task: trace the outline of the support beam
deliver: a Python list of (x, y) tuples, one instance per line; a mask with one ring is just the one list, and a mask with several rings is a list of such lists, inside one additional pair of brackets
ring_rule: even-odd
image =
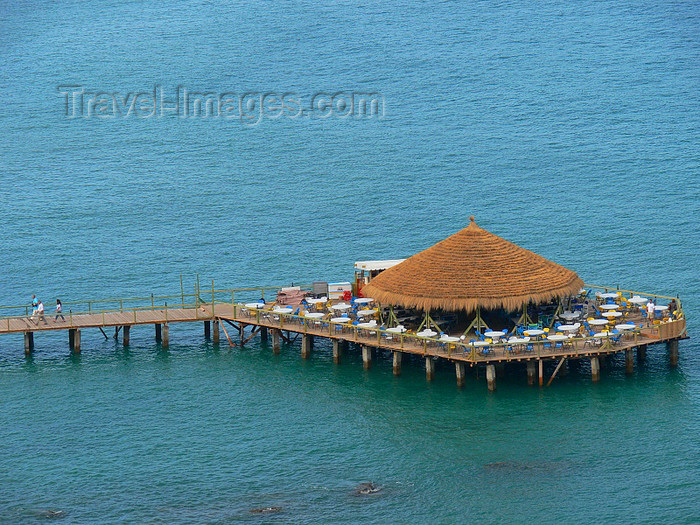
[(674, 339), (667, 342), (667, 347), (669, 355), (670, 362), (670, 366), (673, 368), (677, 367), (678, 363), (678, 340)]
[(309, 359), (313, 345), (313, 335), (304, 334), (302, 335), (301, 350), (301, 357), (305, 359)]
[(73, 341), (73, 346), (72, 350), (76, 353), (80, 353), (81, 351), (81, 332), (79, 329), (75, 329)]
[(363, 366), (364, 370), (368, 370), (371, 368), (372, 360), (372, 352), (370, 347), (366, 345), (361, 345), (362, 352)]
[(76, 329), (69, 329), (69, 349), (72, 351), (74, 348), (75, 333)]
[(598, 357), (590, 357), (591, 365), (591, 377), (593, 382), (598, 382), (600, 379), (600, 362)]
[(625, 350), (626, 375), (630, 375), (634, 373), (634, 353), (632, 348)]
[(527, 372), (527, 379), (528, 385), (535, 385), (537, 376), (537, 361), (531, 360), (526, 362)]
[(393, 376), (401, 376), (402, 360), (403, 353), (399, 351), (393, 351)]
[(130, 344), (130, 328), (132, 327), (124, 325), (122, 329), (123, 341), (123, 346), (129, 346)]
[(156, 324), (155, 325), (155, 338), (156, 342), (161, 342), (162, 340), (162, 325), (158, 323)]
[(205, 321), (203, 322), (204, 328), (204, 333), (205, 339), (210, 339), (211, 335), (211, 326), (209, 321)]
[(637, 360), (638, 364), (640, 364), (646, 360), (647, 349), (647, 345), (639, 345), (637, 348)]
[(25, 354), (29, 354), (33, 351), (34, 347), (34, 341), (33, 332), (25, 332), (24, 335), (24, 346)]
[(339, 340), (334, 340), (332, 341), (333, 347), (333, 360), (335, 364), (340, 364), (341, 360), (343, 341)]
[(539, 361), (539, 386), (542, 387), (543, 385), (544, 374), (543, 367), (543, 361), (541, 358)]
[(260, 331), (260, 336), (261, 342), (267, 342), (268, 340), (268, 328), (263, 326), (261, 326)]
[(435, 362), (431, 356), (426, 356), (425, 358), (426, 376), (426, 380), (431, 382), (434, 378), (435, 370)]
[(494, 365), (486, 365), (486, 377), (488, 386), (488, 390), (492, 392), (496, 390), (496, 370)]
[(212, 336), (212, 343), (217, 344), (219, 344), (220, 340), (220, 324), (218, 320), (214, 319), (212, 322), (213, 333)]
[(281, 330), (276, 329), (272, 329), (272, 346), (273, 352), (274, 354), (278, 354), (280, 353), (281, 343), (280, 338), (281, 340)]
[(460, 361), (455, 361), (455, 365), (457, 384), (458, 387), (463, 387), (465, 384), (465, 377), (466, 373), (465, 368), (465, 363)]
[(162, 325), (162, 346), (165, 348), (169, 347), (169, 323), (168, 325), (167, 323)]

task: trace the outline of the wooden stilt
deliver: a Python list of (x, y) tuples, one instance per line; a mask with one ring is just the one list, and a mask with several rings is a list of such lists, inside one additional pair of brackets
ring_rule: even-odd
[(204, 328), (204, 335), (206, 339), (209, 339), (211, 335), (211, 328), (210, 323), (209, 321), (205, 321), (203, 322)]
[(403, 353), (399, 351), (393, 351), (393, 376), (401, 376), (402, 360)]
[(638, 364), (639, 364), (645, 361), (646, 357), (647, 349), (647, 345), (639, 345), (637, 348), (637, 358)]
[(33, 351), (34, 347), (34, 339), (33, 332), (25, 332), (24, 335), (24, 346), (25, 354), (29, 354)]
[(486, 377), (489, 391), (496, 391), (496, 371), (494, 365), (486, 365)]
[(276, 329), (272, 329), (272, 345), (273, 353), (276, 354), (280, 354), (281, 344), (280, 340), (282, 335), (280, 330)]
[(156, 342), (161, 342), (162, 340), (162, 325), (158, 323), (156, 324), (155, 325), (155, 338)]
[(455, 361), (456, 378), (458, 387), (463, 387), (465, 384), (465, 364), (460, 361)]
[(426, 376), (426, 380), (431, 382), (434, 378), (435, 370), (435, 362), (431, 356), (426, 356), (425, 358)]
[(75, 330), (77, 329), (69, 329), (69, 349), (72, 351), (74, 347), (75, 334)]
[(342, 341), (340, 340), (334, 340), (332, 341), (333, 347), (333, 360), (335, 364), (340, 364), (341, 360), (341, 345)]
[(220, 325), (219, 320), (215, 319), (211, 322), (212, 324), (212, 329), (213, 327), (212, 334), (212, 343), (215, 344), (219, 344), (220, 340)]
[(535, 385), (536, 381), (537, 373), (537, 361), (531, 360), (526, 362), (527, 372), (527, 379), (528, 385)]
[(125, 325), (122, 330), (123, 342), (123, 346), (129, 346), (130, 344), (130, 330), (131, 326)]
[(597, 383), (600, 379), (600, 365), (599, 358), (597, 357), (592, 357), (590, 358), (591, 364), (591, 373), (592, 381)]
[(73, 349), (72, 349), (74, 353), (80, 353), (81, 351), (81, 330), (77, 329), (75, 329), (73, 343)]
[(264, 326), (261, 326), (260, 331), (260, 336), (261, 342), (267, 342), (268, 340), (268, 328)]
[(675, 368), (678, 364), (678, 357), (679, 359), (678, 350), (678, 340), (671, 340), (667, 342), (667, 347), (669, 355), (670, 363), (670, 367)]
[(301, 352), (301, 357), (304, 359), (309, 359), (313, 345), (313, 335), (304, 334), (302, 335)]
[(366, 345), (361, 346), (362, 351), (363, 367), (365, 370), (369, 370), (371, 368), (372, 360), (372, 352), (370, 347)]
[(626, 374), (630, 375), (634, 373), (634, 356), (633, 349), (627, 349), (625, 352)]
[(169, 324), (166, 323), (162, 325), (162, 346), (165, 348), (169, 347)]
[(543, 385), (544, 374), (543, 369), (543, 361), (544, 360), (540, 359), (538, 364), (539, 368), (539, 386), (542, 387)]

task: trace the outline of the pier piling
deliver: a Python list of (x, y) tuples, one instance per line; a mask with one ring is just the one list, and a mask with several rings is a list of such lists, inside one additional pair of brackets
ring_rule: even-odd
[(496, 391), (496, 369), (494, 365), (486, 365), (486, 377), (489, 391)]
[(169, 324), (166, 323), (162, 325), (162, 346), (165, 348), (169, 347)]
[(155, 338), (156, 342), (161, 342), (162, 340), (162, 325), (157, 323), (156, 325), (155, 323)]
[(372, 360), (372, 348), (366, 345), (361, 346), (362, 351), (362, 355), (363, 365), (364, 370), (368, 370), (371, 368)]
[(273, 353), (275, 354), (279, 354), (281, 346), (280, 342), (281, 336), (281, 330), (276, 329), (272, 329), (272, 345)]
[(203, 322), (204, 328), (204, 333), (205, 339), (210, 339), (211, 335), (211, 326), (209, 321), (205, 321)]
[(431, 356), (426, 356), (425, 358), (426, 376), (426, 380), (431, 382), (434, 378), (435, 368), (435, 362)]
[(74, 347), (75, 331), (75, 329), (70, 329), (68, 330), (69, 340), (69, 349), (72, 351)]
[(212, 343), (217, 344), (219, 344), (220, 340), (220, 325), (218, 320), (214, 319), (212, 322), (213, 333), (212, 336)]
[(626, 374), (629, 375), (633, 374), (634, 370), (634, 353), (632, 349), (627, 349), (625, 352)]
[(463, 362), (455, 361), (456, 378), (458, 387), (463, 387), (465, 384), (465, 365)]
[(637, 360), (638, 364), (639, 364), (645, 361), (646, 357), (647, 349), (647, 345), (639, 345), (637, 348)]
[(536, 381), (537, 373), (537, 364), (535, 360), (527, 361), (526, 368), (527, 366), (527, 381), (529, 386), (535, 385)]
[(313, 335), (304, 334), (302, 335), (301, 350), (301, 356), (303, 359), (307, 359), (310, 357), (311, 351), (313, 347)]
[(593, 382), (598, 382), (600, 379), (600, 362), (598, 357), (590, 357), (591, 365), (591, 377)]
[(73, 346), (72, 351), (75, 353), (80, 353), (81, 351), (81, 330), (77, 329), (74, 329), (73, 342)]
[(267, 342), (268, 340), (268, 328), (264, 326), (261, 326), (260, 331), (260, 336), (261, 342)]
[(336, 364), (340, 364), (341, 360), (341, 358), (342, 348), (341, 348), (343, 341), (334, 339), (332, 342), (333, 346), (333, 362)]
[(543, 361), (544, 360), (540, 359), (538, 365), (539, 363), (539, 386), (541, 387), (543, 386), (544, 374), (543, 365)]
[(130, 344), (130, 330), (131, 326), (126, 325), (122, 327), (123, 341), (123, 346), (129, 346)]
[(401, 376), (402, 360), (403, 353), (399, 351), (393, 351), (393, 376)]
[(669, 355), (670, 363), (670, 367), (675, 368), (678, 364), (678, 340), (674, 339), (667, 342), (667, 347)]
[(24, 335), (24, 344), (25, 354), (29, 354), (33, 351), (34, 347), (34, 341), (33, 332), (25, 332)]

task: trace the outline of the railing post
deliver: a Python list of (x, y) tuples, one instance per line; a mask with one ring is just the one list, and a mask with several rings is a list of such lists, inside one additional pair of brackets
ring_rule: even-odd
[(89, 312), (91, 315), (92, 305), (92, 301), (88, 301)]
[(167, 302), (165, 302), (165, 320), (167, 324), (168, 318), (168, 309)]
[(104, 327), (105, 321), (105, 313), (103, 310), (102, 315), (102, 324)]
[[(212, 278), (212, 318), (215, 314), (215, 296), (214, 281)], [(258, 322), (259, 320), (259, 315), (258, 317)]]
[(135, 324), (137, 320), (137, 316), (136, 309), (135, 307), (133, 311), (134, 317), (134, 322)]
[(123, 299), (120, 299), (120, 312), (123, 312)]
[(181, 273), (180, 275), (181, 293), (182, 302), (182, 306), (183, 310), (185, 306), (184, 297), (184, 292), (183, 277)]
[(69, 313), (70, 325), (73, 326), (72, 311), (72, 309), (69, 309)]
[(154, 302), (154, 295), (152, 292), (151, 295), (152, 309), (156, 308), (155, 307)]

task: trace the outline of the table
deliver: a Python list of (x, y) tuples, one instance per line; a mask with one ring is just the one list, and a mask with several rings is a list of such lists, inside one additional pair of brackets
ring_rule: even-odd
[(362, 309), (364, 310), (359, 310), (357, 313), (357, 315), (361, 317), (366, 316), (372, 315), (377, 313), (377, 310), (373, 309)]
[(375, 322), (363, 322), (365, 323), (360, 323), (357, 325), (359, 329), (360, 328), (366, 329), (373, 328), (377, 328), (377, 323)]
[(579, 318), (581, 314), (580, 312), (564, 312), (559, 315), (559, 317), (568, 321), (570, 321)]
[(443, 335), (444, 336), (441, 336), (439, 340), (443, 342), (456, 342), (460, 341), (460, 338), (459, 337)]
[(349, 317), (335, 317), (330, 319), (330, 322), (337, 323), (348, 323), (353, 321), (354, 320)]
[(604, 332), (599, 332), (594, 334), (593, 337), (595, 338), (599, 338), (608, 337), (612, 334), (611, 333), (607, 331), (602, 331)]
[(303, 317), (307, 318), (312, 319), (319, 319), (323, 318), (325, 314), (320, 312), (310, 312), (312, 313), (308, 313)]
[(332, 304), (331, 309), (336, 310), (344, 310), (352, 308), (353, 307), (349, 304), (345, 303), (339, 303), (334, 305), (333, 306)]
[(553, 341), (560, 341), (569, 340), (568, 336), (561, 334), (555, 334), (547, 337), (548, 340)]
[(328, 298), (324, 296), (325, 297), (313, 298), (307, 298), (306, 301), (309, 304), (318, 304), (323, 303), (328, 301)]
[(362, 297), (364, 298), (358, 298), (353, 301), (357, 304), (368, 304), (374, 302), (374, 299), (372, 298)]
[(668, 309), (668, 306), (666, 305), (658, 305), (656, 306), (655, 307), (655, 311), (664, 311)]
[(569, 331), (567, 332), (578, 330), (579, 326), (567, 324), (568, 325), (560, 325), (557, 329), (557, 330), (562, 331)]
[(627, 300), (634, 304), (640, 305), (642, 304), (646, 304), (648, 301), (648, 299), (640, 296), (635, 295), (631, 298)]
[(611, 322), (607, 319), (601, 319), (597, 318), (592, 320), (588, 322), (590, 325), (597, 326), (602, 326), (610, 323), (608, 322)]
[(469, 343), (469, 346), (478, 347), (488, 346), (491, 344), (484, 341), (475, 341)]
[(255, 302), (257, 303), (246, 303), (245, 306), (246, 308), (253, 309), (260, 309), (265, 308), (265, 303)]
[(534, 336), (539, 336), (545, 334), (545, 331), (540, 329), (531, 329), (529, 330), (525, 330), (524, 333), (525, 335)]
[(485, 331), (483, 335), (486, 337), (494, 338), (495, 337), (502, 337), (506, 334), (505, 333), (504, 331), (490, 330), (489, 331)]
[(618, 304), (602, 304), (601, 306), (600, 304), (600, 309), (607, 310), (614, 310), (620, 307), (619, 306)]
[(606, 292), (608, 293), (597, 294), (597, 297), (608, 299), (609, 298), (618, 298), (618, 294), (613, 292)]
[(630, 323), (624, 323), (616, 326), (617, 329), (622, 330), (631, 330), (636, 328), (638, 327), (634, 324)]
[(512, 337), (508, 339), (507, 343), (510, 344), (520, 344), (529, 343), (530, 339), (528, 338)]
[(420, 337), (432, 337), (438, 334), (435, 331), (428, 329), (422, 331), (417, 333), (416, 335)]
[(623, 316), (621, 312), (614, 311), (610, 311), (602, 314), (605, 317), (610, 319)]
[(387, 328), (386, 331), (386, 332), (395, 333), (399, 333), (397, 334), (403, 333), (407, 331), (407, 329), (402, 326), (398, 326), (396, 327)]
[(290, 307), (276, 307), (273, 309), (273, 313), (286, 314), (291, 314), (294, 310)]

